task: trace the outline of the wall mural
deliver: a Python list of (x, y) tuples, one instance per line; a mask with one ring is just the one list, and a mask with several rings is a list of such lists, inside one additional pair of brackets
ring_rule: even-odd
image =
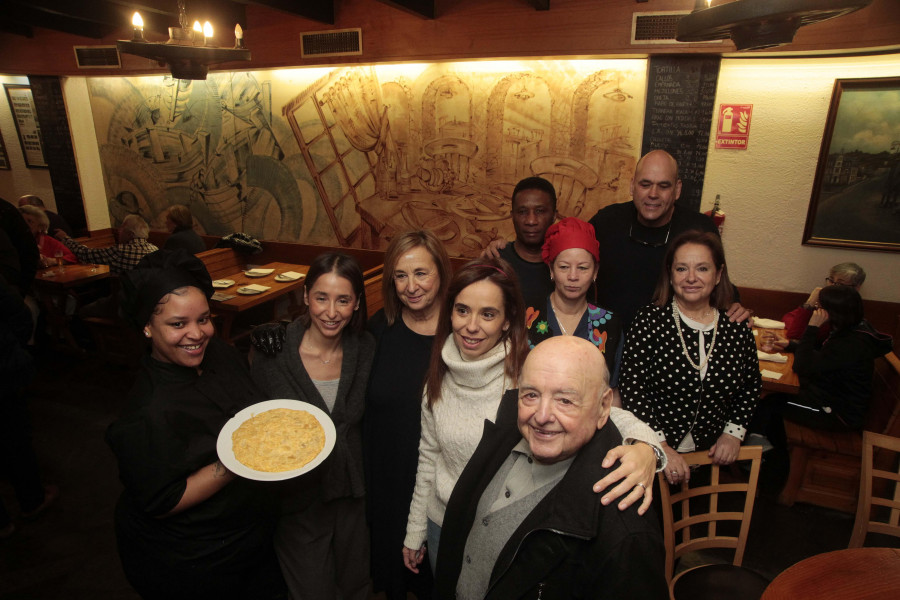
[(454, 256), (474, 256), (494, 237), (512, 237), (509, 196), (517, 180), (536, 174), (551, 180), (558, 191), (560, 215), (590, 218), (598, 208), (630, 198), (628, 187), (640, 149), (646, 82), (646, 60), (476, 62), (388, 65), (224, 73), (211, 73), (206, 81), (184, 81), (165, 76), (88, 79), (111, 218), (115, 227), (127, 213), (140, 213), (154, 228), (163, 229), (164, 209), (173, 204), (189, 205), (202, 232), (217, 236), (241, 230), (260, 239), (383, 250), (394, 234), (414, 227), (434, 230)]

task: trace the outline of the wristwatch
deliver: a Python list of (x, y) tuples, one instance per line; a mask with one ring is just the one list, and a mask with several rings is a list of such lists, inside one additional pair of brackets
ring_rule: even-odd
[(656, 458), (656, 471), (658, 472), (662, 470), (664, 466), (665, 460), (665, 455), (658, 447), (641, 440), (633, 438), (630, 438), (624, 442), (629, 445), (632, 445), (636, 443), (643, 443), (649, 446), (653, 451)]

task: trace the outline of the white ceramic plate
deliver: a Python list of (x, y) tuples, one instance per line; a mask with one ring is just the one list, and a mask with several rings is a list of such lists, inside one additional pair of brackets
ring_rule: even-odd
[(296, 277), (286, 276), (283, 273), (278, 275), (273, 278), (277, 282), (290, 282), (295, 281), (301, 279), (305, 277), (304, 275), (300, 275)]
[[(317, 407), (302, 401), (286, 399), (277, 399), (258, 403), (248, 407), (239, 412), (224, 425), (217, 439), (217, 453), (221, 461), (230, 471), (244, 478), (261, 481), (277, 481), (289, 479), (306, 473), (314, 469), (324, 461), (330, 454), (334, 447), (336, 439), (336, 432), (333, 422), (327, 414)], [(325, 443), (323, 448), (315, 458), (301, 468), (288, 471), (276, 472), (265, 472), (252, 469), (241, 463), (234, 456), (232, 444), (232, 433), (246, 421), (253, 417), (266, 411), (279, 408), (308, 411), (318, 421), (323, 428), (325, 435)]]
[(246, 287), (241, 287), (236, 290), (238, 294), (245, 295), (255, 295), (260, 294), (267, 290), (259, 290)]
[(212, 281), (212, 287), (218, 289), (222, 289), (227, 288), (235, 284), (235, 280), (225, 279), (217, 280)]
[(253, 278), (265, 277), (271, 274), (275, 269), (253, 269), (244, 272), (245, 276)]

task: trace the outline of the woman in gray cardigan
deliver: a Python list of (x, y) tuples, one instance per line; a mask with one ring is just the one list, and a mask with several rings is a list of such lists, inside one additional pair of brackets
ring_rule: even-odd
[(315, 258), (307, 275), (303, 298), (310, 310), (287, 327), (283, 348), (271, 355), (255, 353), (251, 371), (256, 382), (270, 398), (297, 399), (314, 405), (327, 412), (334, 422), (337, 434), (335, 448), (327, 460), (315, 470), (289, 482), (283, 488), (283, 512), (275, 536), (275, 546), (284, 576), (293, 598), (365, 600), (369, 594), (369, 552), (365, 516), (361, 426), (366, 388), (375, 348), (375, 339), (365, 330), (366, 306), (362, 272), (356, 260), (344, 254), (328, 253)]

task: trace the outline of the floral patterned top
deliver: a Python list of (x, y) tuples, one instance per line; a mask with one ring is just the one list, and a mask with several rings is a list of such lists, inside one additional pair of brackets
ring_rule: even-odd
[[(573, 335), (590, 341), (604, 354), (610, 375), (610, 387), (616, 387), (618, 379), (618, 368), (622, 353), (624, 341), (620, 319), (609, 310), (589, 304)], [(526, 309), (526, 326), (528, 330), (529, 348), (533, 348), (537, 344), (556, 335), (562, 335), (562, 331), (553, 310), (548, 296), (543, 310)]]

